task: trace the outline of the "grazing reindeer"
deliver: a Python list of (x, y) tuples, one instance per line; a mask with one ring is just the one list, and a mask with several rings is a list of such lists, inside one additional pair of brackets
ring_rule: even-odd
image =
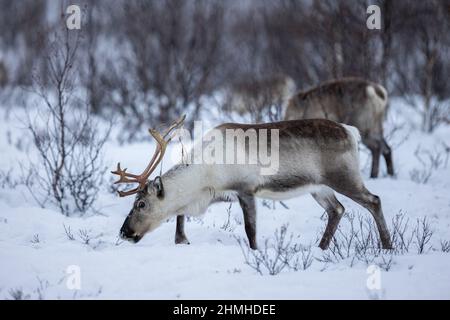
[(280, 114), (279, 119), (273, 119), (277, 120), (281, 119), (281, 114), (290, 97), (295, 93), (296, 89), (295, 81), (288, 76), (279, 74), (268, 77), (264, 77), (259, 79), (248, 79), (235, 82), (227, 88), (225, 96), (225, 107), (231, 111), (235, 111), (241, 115), (245, 115), (249, 114), (254, 121), (251, 122), (260, 122), (265, 114), (271, 112)]
[[(279, 146), (279, 167), (277, 172), (271, 175), (261, 175), (262, 160), (255, 164), (179, 164), (174, 166), (166, 173), (150, 181), (148, 179), (163, 157), (167, 145), (171, 139), (170, 132), (181, 125), (182, 120), (175, 123), (163, 134), (150, 130), (157, 143), (155, 154), (145, 170), (139, 175), (128, 173), (118, 165), (117, 170), (111, 173), (121, 176), (117, 183), (138, 183), (138, 187), (127, 192), (119, 191), (120, 196), (136, 195), (134, 203), (120, 230), (121, 237), (136, 243), (148, 232), (153, 230), (170, 217), (177, 215), (176, 243), (188, 243), (184, 230), (184, 214), (196, 215), (203, 214), (211, 203), (219, 201), (239, 201), (244, 217), (245, 229), (251, 249), (256, 249), (256, 212), (255, 197), (277, 200), (291, 198), (309, 191), (315, 200), (325, 209), (328, 215), (328, 222), (319, 246), (325, 250), (329, 245), (345, 209), (334, 195), (335, 191), (352, 199), (367, 209), (375, 219), (383, 248), (391, 248), (390, 236), (383, 215), (379, 197), (370, 193), (364, 186), (359, 170), (357, 143), (359, 138), (358, 129), (323, 119), (274, 122), (263, 124), (241, 124), (233, 123), (223, 124), (215, 128), (215, 132), (225, 136), (231, 130), (247, 133), (254, 131), (270, 130), (278, 135), (270, 135), (264, 142), (258, 138), (258, 150), (273, 144)], [(249, 139), (233, 140), (233, 149), (240, 150), (249, 158)]]
[(345, 78), (324, 83), (307, 91), (297, 93), (289, 100), (284, 120), (323, 118), (354, 126), (358, 128), (362, 137), (362, 142), (370, 149), (372, 156), (371, 178), (378, 177), (380, 154), (383, 154), (387, 167), (387, 171), (389, 175), (394, 175), (391, 149), (384, 138), (383, 133), (383, 124), (388, 98), (386, 90), (380, 85), (363, 79), (355, 78)]

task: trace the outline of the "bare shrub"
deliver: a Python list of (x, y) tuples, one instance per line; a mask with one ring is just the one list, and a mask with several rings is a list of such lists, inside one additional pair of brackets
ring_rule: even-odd
[(42, 278), (37, 277), (38, 283), (38, 285), (34, 291), (36, 294), (37, 301), (38, 300), (44, 300), (45, 298), (45, 293), (50, 284), (48, 280), (40, 279)]
[(33, 90), (40, 99), (40, 104), (36, 106), (37, 114), (32, 120), (28, 109), (27, 127), (32, 135), (34, 146), (39, 156), (38, 160), (31, 160), (24, 179), (31, 194), (43, 208), (49, 202), (58, 207), (61, 213), (68, 215), (75, 211), (83, 214), (92, 209), (100, 188), (106, 168), (103, 164), (101, 151), (110, 131), (110, 126), (104, 133), (100, 132), (98, 125), (92, 117), (89, 106), (80, 101), (75, 95), (74, 88), (75, 81), (74, 70), (75, 57), (80, 39), (79, 34), (66, 31), (64, 35), (56, 33), (50, 47), (47, 57), (50, 71), (46, 82), (38, 74), (33, 74)]
[(271, 210), (275, 210), (275, 201), (267, 200), (268, 199), (263, 199), (262, 202), (261, 202), (263, 206)]
[(36, 244), (40, 243), (41, 241), (39, 235), (40, 234), (34, 234), (32, 239), (30, 241), (31, 243)]
[(436, 147), (432, 150), (422, 149), (420, 144), (416, 149), (414, 154), (416, 159), (420, 162), (421, 166), (420, 168), (415, 168), (410, 171), (410, 177), (414, 182), (422, 184), (426, 184), (436, 170), (443, 169), (447, 167), (450, 154), (450, 149), (444, 145), (441, 147)]
[[(348, 224), (349, 230), (345, 231), (342, 227), (339, 226), (334, 237), (333, 238), (328, 249), (322, 253), (322, 257), (318, 258), (319, 261), (327, 263), (335, 263), (347, 259), (352, 258), (351, 265), (354, 265), (355, 255), (355, 249), (357, 248), (362, 252), (368, 253), (370, 242), (365, 241), (365, 237), (361, 235), (363, 226), (364, 218), (361, 214), (357, 215), (353, 213), (345, 213), (343, 218)], [(320, 235), (316, 238), (320, 240)], [(354, 221), (356, 217), (358, 221)], [(319, 234), (323, 234), (322, 230)], [(359, 242), (359, 245), (356, 243)]]
[(300, 255), (296, 255), (292, 262), (289, 263), (289, 267), (295, 271), (308, 269), (312, 264), (314, 260), (314, 256), (311, 245), (307, 245), (309, 246), (302, 246), (300, 249)]
[(352, 266), (358, 261), (362, 262), (367, 265), (372, 264), (376, 264), (381, 268), (386, 271), (390, 270), (394, 262), (394, 256), (409, 253), (413, 244), (418, 254), (423, 254), (431, 250), (430, 242), (433, 235), (433, 231), (426, 217), (417, 220), (417, 223), (411, 227), (409, 220), (404, 212), (400, 211), (392, 220), (391, 225), (392, 242), (393, 250), (383, 250), (378, 235), (378, 231), (374, 222), (370, 215), (349, 213), (344, 214), (343, 221), (346, 228), (339, 226), (328, 250), (324, 251), (321, 257), (317, 258), (318, 261), (326, 263), (337, 263), (346, 260), (350, 261), (350, 266)]
[(79, 236), (82, 241), (84, 244), (89, 245), (90, 242), (92, 237), (90, 231), (86, 229), (80, 229), (79, 232)]
[(418, 254), (423, 254), (433, 249), (430, 243), (434, 233), (428, 220), (427, 217), (420, 218), (416, 220), (416, 224), (411, 229), (409, 220), (404, 212), (400, 211), (392, 220), (392, 232), (393, 254), (399, 255), (409, 253), (413, 244)]
[(393, 264), (394, 264), (394, 257), (392, 253), (391, 254), (383, 255), (381, 255), (381, 261), (380, 261), (376, 264), (382, 269), (387, 272), (391, 269)]
[(241, 238), (236, 238), (243, 254), (244, 255), (245, 263), (262, 275), (267, 274), (272, 275), (276, 275), (285, 269), (290, 269), (295, 271), (304, 270), (310, 267), (313, 261), (313, 255), (311, 251), (311, 246), (305, 248), (300, 244), (294, 241), (294, 235), (291, 233), (287, 234), (288, 225), (283, 225), (281, 228), (276, 230), (273, 237), (265, 239), (263, 247), (253, 251), (249, 246), (247, 241)]
[(448, 240), (441, 240), (440, 244), (441, 246), (441, 251), (444, 252), (449, 253), (450, 251), (450, 241)]
[(44, 300), (45, 298), (45, 293), (48, 288), (49, 288), (50, 284), (48, 280), (42, 279), (39, 277), (37, 277), (37, 283), (38, 281), (37, 287), (33, 290), (28, 290), (28, 292), (27, 292), (23, 289), (19, 287), (15, 288), (11, 288), (8, 292), (10, 297), (14, 300)]
[(194, 119), (198, 118), (203, 105), (202, 96), (211, 92), (217, 77), (217, 69), (222, 61), (222, 40), (224, 33), (224, 6), (222, 1), (190, 1), (169, 0), (160, 2), (148, 1), (126, 1), (121, 4), (115, 25), (119, 24), (118, 45), (125, 49), (120, 51), (119, 58), (112, 62), (105, 75), (105, 82), (115, 95), (110, 95), (111, 103), (124, 117), (125, 127), (124, 134), (128, 134), (128, 139), (136, 138), (142, 124), (154, 126), (159, 123), (167, 123), (176, 118), (182, 113), (186, 113), (190, 116), (186, 121), (188, 128), (192, 129)]
[(407, 141), (410, 136), (412, 129), (408, 124), (407, 120), (398, 120), (391, 116), (391, 113), (387, 112), (386, 115), (387, 130), (385, 130), (385, 139), (393, 149), (397, 149), (403, 144)]
[(358, 214), (352, 213), (346, 213), (343, 218), (348, 223), (349, 229), (345, 230), (339, 227), (330, 244), (329, 249), (322, 253), (322, 257), (318, 258), (319, 261), (327, 263), (337, 263), (345, 260), (349, 260), (350, 266), (354, 266), (359, 261), (367, 265), (377, 263), (378, 260), (383, 258), (385, 251), (381, 248), (381, 243), (378, 237), (378, 232), (374, 223), (370, 217), (366, 215), (363, 215), (358, 212)]
[(379, 257), (383, 257), (384, 250), (382, 250), (381, 243), (378, 237), (378, 232), (374, 221), (371, 216), (358, 214), (358, 232), (355, 237), (355, 255), (358, 260), (362, 261), (366, 264), (370, 264), (374, 262), (375, 259)]
[(22, 288), (13, 288), (9, 290), (9, 294), (13, 300), (26, 300), (30, 299), (30, 295), (25, 293)]
[(422, 117), (422, 131), (430, 133), (440, 125), (449, 121), (450, 109), (448, 102), (448, 84), (441, 79), (447, 78), (447, 49), (450, 42), (450, 38), (447, 33), (438, 32), (447, 28), (449, 24), (447, 5), (445, 1), (430, 1), (428, 2), (420, 2), (412, 6), (405, 2), (399, 2), (399, 8), (406, 18), (398, 25), (400, 35), (401, 45), (397, 46), (393, 67), (396, 76), (393, 78), (396, 89), (406, 102), (418, 111)]
[[(103, 246), (106, 243), (100, 238), (104, 235), (102, 233), (96, 234), (92, 234), (92, 230), (84, 229), (79, 229), (78, 231), (78, 235), (82, 243), (87, 246), (95, 250)], [(120, 244), (117, 239), (114, 244), (116, 245)]]
[(235, 226), (233, 226), (231, 218), (231, 212), (232, 204), (231, 202), (226, 210), (227, 212), (227, 217), (226, 222), (225, 220), (223, 224), (220, 228), (225, 231), (228, 231), (233, 232), (235, 228)]
[(12, 171), (11, 169), (7, 171), (1, 170), (0, 171), (0, 187), (3, 188), (13, 189), (20, 183), (13, 177), (12, 173)]
[(75, 238), (71, 230), (71, 227), (70, 226), (66, 227), (64, 223), (63, 225), (65, 232), (66, 235), (69, 240), (74, 241), (75, 239)]
[(392, 237), (393, 249), (396, 254), (401, 254), (408, 253), (411, 245), (413, 241), (414, 232), (409, 232), (409, 219), (401, 210), (398, 214), (396, 214), (392, 220)]
[(289, 208), (286, 203), (285, 203), (282, 201), (276, 201), (272, 200), (262, 199), (261, 204), (265, 207), (271, 210), (276, 210), (276, 204), (279, 203), (284, 209), (289, 210)]
[(418, 254), (422, 254), (427, 252), (431, 250), (432, 246), (430, 245), (430, 241), (434, 233), (434, 232), (431, 228), (430, 224), (427, 219), (427, 217), (424, 217), (420, 219), (417, 219), (416, 225), (414, 231), (413, 230), (415, 237), (415, 243), (417, 251)]

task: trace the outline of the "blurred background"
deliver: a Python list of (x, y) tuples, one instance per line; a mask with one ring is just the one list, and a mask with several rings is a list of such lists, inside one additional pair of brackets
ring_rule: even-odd
[[(429, 132), (442, 123), (449, 123), (448, 100), (450, 93), (449, 71), (450, 21), (450, 0), (413, 1), (365, 0), (336, 0), (314, 1), (289, 0), (271, 1), (267, 0), (225, 1), (208, 0), (118, 1), (78, 1), (81, 11), (81, 29), (66, 32), (70, 42), (75, 43), (73, 80), (77, 87), (83, 89), (91, 112), (106, 117), (116, 117), (126, 130), (125, 140), (136, 139), (141, 128), (171, 121), (186, 112), (188, 124), (200, 117), (232, 118), (235, 113), (248, 117), (248, 121), (267, 121), (281, 119), (281, 107), (271, 100), (318, 84), (323, 81), (344, 76), (358, 76), (378, 82), (386, 87), (391, 97), (401, 96), (406, 105), (421, 112), (425, 119), (421, 130)], [(37, 78), (44, 87), (50, 82), (49, 54), (59, 39), (54, 35), (65, 31), (66, 8), (72, 3), (64, 1), (24, 0), (18, 1), (0, 0), (0, 85), (3, 92), (10, 92), (9, 98), (20, 95), (16, 89), (30, 87)], [(373, 3), (381, 7), (382, 30), (370, 30), (366, 27), (367, 7)]]

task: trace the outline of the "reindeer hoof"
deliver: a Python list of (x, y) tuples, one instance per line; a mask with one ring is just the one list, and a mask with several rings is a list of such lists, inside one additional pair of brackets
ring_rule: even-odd
[(185, 244), (189, 245), (190, 243), (188, 239), (184, 236), (176, 236), (175, 239), (175, 244)]
[(328, 249), (329, 247), (329, 242), (320, 241), (322, 242), (319, 244), (319, 248), (324, 251)]
[(258, 248), (256, 242), (251, 242), (250, 245), (249, 245), (252, 250), (258, 250)]
[(382, 244), (382, 249), (387, 250), (393, 250), (393, 247), (391, 243), (385, 243), (387, 244)]

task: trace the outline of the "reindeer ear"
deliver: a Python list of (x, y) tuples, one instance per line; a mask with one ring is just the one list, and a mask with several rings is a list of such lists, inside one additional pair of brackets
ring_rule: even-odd
[(164, 197), (164, 190), (162, 180), (160, 176), (157, 176), (153, 181), (153, 187), (155, 188), (157, 197), (160, 198)]

